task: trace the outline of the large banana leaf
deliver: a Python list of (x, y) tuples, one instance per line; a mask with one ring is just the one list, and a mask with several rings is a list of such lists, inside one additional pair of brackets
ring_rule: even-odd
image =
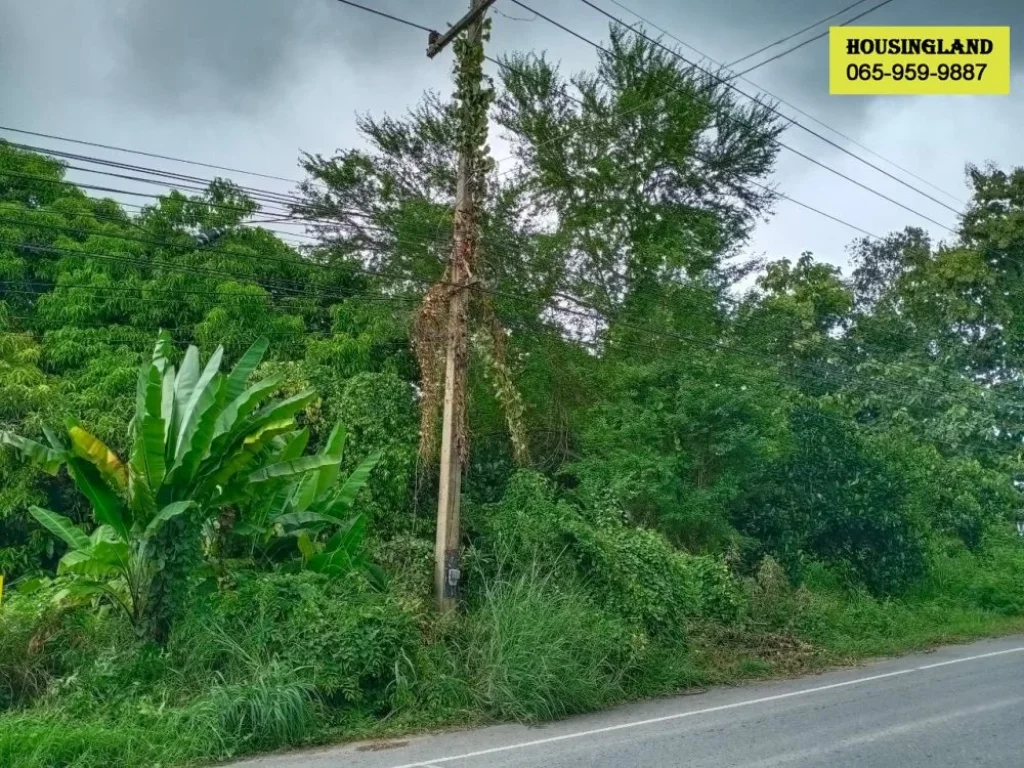
[(255, 421), (257, 425), (287, 417), (294, 416), (316, 398), (316, 392), (312, 390), (306, 390), (286, 399), (267, 406), (256, 414)]
[(315, 391), (305, 391), (282, 401), (268, 405), (249, 418), (237, 422), (222, 445), (228, 453), (236, 446), (239, 440), (248, 440), (250, 436), (256, 433), (261, 433), (264, 427), (269, 424), (280, 423), (293, 417), (315, 399), (316, 395)]
[(369, 455), (347, 478), (341, 488), (324, 511), (328, 515), (337, 519), (342, 519), (349, 513), (358, 494), (366, 484), (372, 471), (382, 458), (382, 453), (378, 451)]
[(130, 466), (137, 476), (144, 477), (151, 492), (158, 488), (163, 481), (166, 470), (164, 457), (165, 449), (165, 433), (166, 427), (162, 411), (162, 396), (163, 380), (160, 366), (155, 363), (141, 367), (137, 388), (136, 414), (134, 418), (133, 441), (133, 449), (130, 458)]
[(54, 450), (61, 453), (67, 453), (67, 448), (59, 436), (46, 426), (42, 426), (42, 430), (50, 445)]
[[(322, 467), (318, 470), (309, 472), (291, 485), (292, 493), (288, 505), (297, 512), (304, 512), (317, 500), (317, 493), (319, 474), (324, 471), (330, 469), (329, 465)], [(335, 457), (327, 457), (332, 459)]]
[(108, 578), (116, 574), (117, 569), (94, 558), (91, 550), (72, 550), (63, 556), (58, 565), (58, 575), (71, 574), (85, 576), (92, 579)]
[(73, 457), (68, 460), (68, 468), (79, 489), (90, 501), (93, 507), (95, 517), (100, 523), (111, 526), (123, 539), (128, 540), (131, 526), (128, 512), (117, 493), (108, 485), (94, 465), (86, 460), (78, 457)]
[[(263, 467), (249, 475), (249, 483), (261, 483), (269, 480), (290, 478), (308, 473), (338, 462), (337, 458), (333, 456), (314, 455), (297, 458)], [(315, 477), (313, 489), (315, 490)]]
[(340, 463), (344, 450), (347, 434), (339, 422), (332, 431), (321, 452), (322, 455), (335, 457), (338, 461), (319, 470), (316, 483), (314, 497), (319, 498), (336, 484), (340, 473)]
[(139, 419), (142, 415), (147, 414), (159, 416), (161, 407), (162, 373), (161, 367), (154, 362), (140, 366), (136, 390), (136, 405), (135, 418)]
[(182, 487), (190, 486), (203, 460), (210, 455), (211, 446), (214, 439), (216, 423), (220, 413), (219, 405), (225, 380), (221, 379), (211, 382), (196, 408), (195, 412), (200, 414), (191, 431), (187, 432), (182, 447), (184, 451), (172, 470), (173, 482)]
[(61, 467), (66, 461), (68, 455), (66, 451), (47, 447), (37, 442), (6, 431), (0, 431), (0, 445), (4, 445), (14, 449), (25, 459), (30, 461), (41, 468), (49, 474), (56, 475)]
[(299, 512), (292, 512), (278, 515), (270, 520), (273, 524), (285, 527), (306, 527), (315, 528), (319, 531), (323, 526), (330, 525), (337, 525), (339, 521), (337, 519), (313, 510), (306, 510)]
[(35, 519), (49, 531), (62, 540), (73, 550), (87, 550), (91, 543), (89, 537), (79, 529), (67, 518), (55, 512), (36, 506), (30, 506), (29, 511)]
[(101, 541), (90, 548), (89, 553), (96, 562), (112, 570), (118, 571), (129, 579), (132, 575), (136, 565), (133, 561), (131, 549), (128, 543), (123, 541)]
[(218, 347), (208, 361), (206, 366), (196, 383), (179, 417), (180, 426), (175, 445), (175, 461), (180, 462), (184, 454), (189, 448), (192, 436), (195, 432), (205, 412), (217, 403), (217, 394), (224, 377), (218, 374), (223, 354), (223, 347)]
[(249, 378), (261, 361), (269, 345), (268, 339), (261, 337), (246, 351), (236, 364), (228, 376), (225, 388), (225, 401), (231, 403), (244, 392)]
[(168, 364), (172, 349), (171, 334), (166, 330), (159, 330), (151, 358), (153, 364), (157, 366), (162, 371)]
[(165, 506), (160, 511), (148, 524), (143, 535), (143, 539), (147, 541), (157, 534), (162, 526), (170, 520), (180, 515), (193, 506), (195, 502), (189, 501), (178, 501)]
[(67, 553), (59, 562), (58, 573), (70, 573), (96, 579), (103, 579), (118, 575), (129, 577), (133, 570), (132, 556), (128, 543), (117, 540), (101, 540), (85, 550), (78, 550)]
[(286, 442), (280, 453), (274, 457), (275, 461), (286, 461), (300, 457), (307, 446), (310, 435), (309, 428), (305, 428), (296, 432), (289, 439), (285, 435)]
[(164, 445), (165, 425), (162, 417), (146, 414), (136, 424), (134, 439), (130, 463), (135, 473), (144, 478), (150, 490), (154, 491), (160, 487), (166, 474), (166, 465), (164, 457)]
[(164, 424), (165, 461), (169, 460), (173, 462), (173, 457), (172, 453), (173, 443), (172, 435), (176, 434), (175, 424), (177, 419), (176, 410), (175, 382), (177, 378), (174, 365), (168, 365), (163, 372), (161, 383), (161, 418)]
[(105, 444), (74, 421), (68, 421), (68, 433), (73, 452), (79, 457), (88, 461), (95, 466), (103, 479), (111, 486), (122, 492), (127, 486), (128, 474), (126, 468), (118, 456)]
[(174, 414), (169, 423), (168, 459), (172, 464), (175, 457), (181, 426), (184, 421), (184, 415), (194, 389), (201, 375), (199, 352), (196, 347), (190, 345), (186, 351), (179, 370), (173, 384), (173, 392)]
[(224, 458), (223, 462), (214, 474), (204, 481), (203, 490), (207, 492), (214, 486), (226, 483), (247, 467), (256, 461), (259, 455), (270, 443), (277, 436), (293, 431), (295, 426), (294, 418), (287, 418), (280, 421), (266, 424), (245, 438), (236, 450)]
[(335, 575), (344, 573), (360, 566), (359, 550), (364, 536), (367, 522), (364, 515), (358, 514), (345, 524), (330, 538), (321, 551), (308, 560), (307, 568), (315, 572)]
[(216, 453), (225, 448), (240, 434), (242, 423), (258, 406), (262, 399), (279, 387), (283, 381), (283, 375), (274, 375), (255, 384), (229, 402), (217, 419), (211, 452)]

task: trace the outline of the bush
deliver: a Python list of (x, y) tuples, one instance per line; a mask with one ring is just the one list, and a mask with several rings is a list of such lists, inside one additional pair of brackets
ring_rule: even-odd
[(119, 617), (111, 617), (108, 610), (95, 614), (82, 608), (63, 605), (54, 601), (55, 587), (46, 585), (26, 595), (12, 590), (4, 599), (0, 612), (0, 710), (25, 707), (42, 697), (53, 685), (65, 677), (74, 674), (83, 660), (89, 658), (109, 635), (116, 633)]
[(912, 483), (892, 464), (886, 448), (877, 446), (838, 417), (822, 409), (806, 405), (793, 411), (794, 449), (779, 466), (767, 466), (761, 482), (751, 482), (745, 500), (736, 507), (735, 522), (742, 532), (755, 538), (795, 576), (801, 576), (804, 566), (813, 561), (847, 566), (874, 595), (898, 594), (927, 573), (928, 527), (912, 497)]
[(394, 374), (376, 373), (360, 373), (339, 383), (330, 378), (323, 382), (325, 415), (336, 422), (345, 424), (350, 436), (342, 471), (352, 471), (355, 467), (354, 458), (380, 451), (383, 455), (374, 473), (374, 481), (364, 495), (364, 506), (370, 511), (374, 530), (391, 534), (407, 531), (411, 521), (408, 512), (413, 503), (413, 492), (416, 468), (419, 421), (413, 388)]
[(534, 472), (521, 472), (514, 476), (501, 503), (481, 509), (483, 533), (478, 556), (496, 565), (509, 566), (537, 562), (564, 578), (580, 582), (598, 605), (654, 636), (681, 639), (688, 618), (727, 619), (737, 614), (741, 596), (722, 560), (713, 557), (688, 555), (675, 549), (660, 533), (628, 526), (608, 510), (579, 508), (564, 500), (558, 500), (549, 482)]
[(807, 609), (809, 594), (806, 589), (793, 587), (784, 568), (772, 556), (766, 556), (761, 562), (754, 577), (748, 580), (748, 616), (756, 628), (769, 631), (784, 632), (792, 632), (799, 624)]
[[(229, 684), (254, 684), (287, 678), (308, 687), (307, 691), (334, 705), (359, 703), (371, 708), (381, 704), (399, 658), (419, 641), (413, 621), (389, 595), (373, 591), (357, 573), (341, 579), (303, 572), (299, 574), (241, 574), (235, 587), (214, 594), (199, 603), (193, 612), (173, 633), (169, 650), (174, 663), (187, 679), (203, 681), (215, 677)], [(273, 671), (288, 670), (284, 675), (274, 675)]]

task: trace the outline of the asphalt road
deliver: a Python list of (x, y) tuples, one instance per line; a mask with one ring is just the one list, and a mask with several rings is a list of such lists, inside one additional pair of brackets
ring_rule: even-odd
[(1012, 768), (1024, 766), (1024, 636), (939, 649), (935, 652), (874, 663), (863, 667), (777, 683), (715, 689), (703, 694), (668, 698), (625, 706), (540, 727), (503, 726), (269, 757), (237, 764), (238, 768), (469, 768), (515, 766), (519, 768), (811, 768), (959, 768), (970, 767)]

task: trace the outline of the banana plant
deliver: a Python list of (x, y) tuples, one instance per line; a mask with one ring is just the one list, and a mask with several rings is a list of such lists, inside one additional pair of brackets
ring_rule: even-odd
[(300, 556), (299, 568), (331, 575), (342, 575), (355, 570), (362, 571), (375, 585), (384, 586), (384, 573), (367, 558), (362, 547), (367, 522), (364, 513), (353, 513), (354, 502), (381, 458), (381, 452), (371, 453), (339, 484), (340, 467), (347, 435), (342, 425), (338, 423), (317, 455), (301, 456), (310, 436), (307, 430), (298, 431), (284, 439), (273, 463), (268, 463), (250, 476), (250, 481), (261, 491), (250, 504), (243, 506), (243, 518), (234, 531), (268, 552), (280, 543), (294, 540)]
[(70, 596), (100, 595), (109, 598), (126, 616), (134, 627), (141, 632), (145, 626), (158, 561), (153, 552), (154, 539), (165, 523), (185, 512), (192, 506), (192, 502), (172, 502), (149, 521), (144, 530), (136, 531), (127, 538), (123, 537), (113, 525), (101, 524), (90, 535), (86, 535), (67, 518), (51, 511), (34, 506), (30, 508), (31, 515), (44, 527), (67, 544), (68, 550), (59, 563), (58, 574), (72, 577), (66, 592)]
[[(166, 610), (152, 588), (154, 578), (184, 579), (184, 574), (158, 573), (174, 566), (174, 553), (192, 542), (164, 541), (169, 550), (159, 551), (162, 529), (175, 517), (202, 525), (224, 508), (243, 504), (271, 478), (289, 478), (306, 490), (326, 491), (332, 475), (326, 456), (301, 457), (302, 446), (281, 436), (296, 434), (296, 415), (316, 397), (310, 390), (282, 400), (267, 400), (283, 382), (279, 376), (248, 383), (268, 347), (266, 339), (259, 339), (227, 374), (220, 372), (223, 350), (218, 348), (203, 367), (196, 347), (189, 346), (178, 369), (171, 362), (171, 339), (161, 331), (149, 362), (140, 367), (136, 393), (136, 410), (129, 428), (130, 456), (126, 462), (74, 419), (67, 422), (67, 444), (51, 430), (44, 430), (48, 445), (0, 431), (0, 443), (53, 475), (64, 467), (91, 504), (97, 528), (90, 537), (55, 512), (34, 508), (31, 514), (71, 548), (60, 565), (66, 574), (83, 577), (82, 584), (114, 596), (120, 594), (133, 621)], [(120, 582), (115, 586), (103, 580), (110, 578)]]

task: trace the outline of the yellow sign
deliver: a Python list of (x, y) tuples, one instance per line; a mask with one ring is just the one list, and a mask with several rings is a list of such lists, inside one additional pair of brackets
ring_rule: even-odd
[(830, 94), (838, 95), (1005, 95), (1010, 93), (1010, 27), (888, 27), (876, 26), (854, 27), (830, 27), (829, 42), (829, 74)]

